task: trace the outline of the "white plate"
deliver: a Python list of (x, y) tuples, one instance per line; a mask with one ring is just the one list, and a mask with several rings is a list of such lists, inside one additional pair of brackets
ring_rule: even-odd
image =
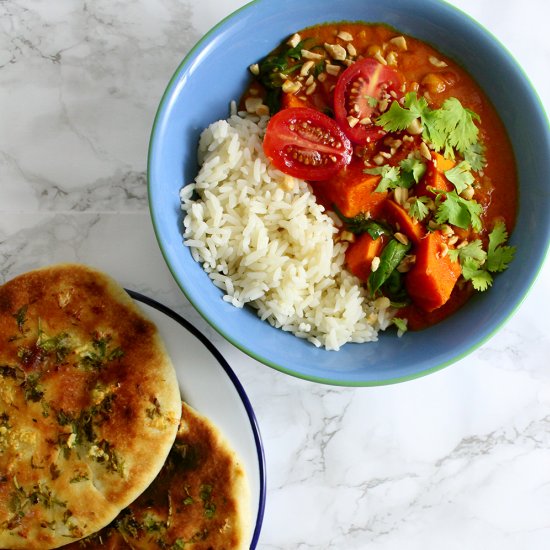
[(265, 462), (263, 448), (257, 422), (250, 403), (243, 388), (235, 374), (215, 347), (192, 325), (172, 310), (150, 298), (128, 289), (129, 294), (138, 304), (144, 312), (157, 326), (176, 370), (182, 397), (189, 404), (212, 421), (223, 433), (244, 464), (248, 476), (251, 493), (253, 534), (250, 549), (256, 548), (261, 528), (265, 505)]

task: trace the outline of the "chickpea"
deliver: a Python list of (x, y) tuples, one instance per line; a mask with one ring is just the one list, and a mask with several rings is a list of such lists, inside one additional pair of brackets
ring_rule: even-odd
[(438, 94), (444, 92), (447, 86), (445, 80), (440, 76), (436, 73), (429, 73), (422, 78), (421, 84), (432, 94)]

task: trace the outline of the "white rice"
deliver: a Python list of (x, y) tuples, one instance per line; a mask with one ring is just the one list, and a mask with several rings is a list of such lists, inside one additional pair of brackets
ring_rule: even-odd
[(194, 182), (181, 188), (182, 209), (186, 212), (184, 220), (184, 242), (215, 284), (225, 292), (223, 299), (237, 307), (252, 306), (260, 317), (275, 326), (332, 351), (349, 342), (376, 341), (378, 331), (387, 328), (392, 316), (387, 298), (369, 302), (361, 282), (344, 268), (344, 255), (347, 243), (334, 241), (337, 230), (333, 220), (316, 201), (307, 183), (285, 175), (268, 164), (262, 149), (262, 139), (268, 119), (237, 114), (233, 105), (231, 118), (213, 123), (201, 134), (198, 155), (201, 168)]

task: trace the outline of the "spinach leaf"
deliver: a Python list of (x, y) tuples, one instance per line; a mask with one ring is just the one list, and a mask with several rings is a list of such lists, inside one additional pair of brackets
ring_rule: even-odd
[(400, 308), (404, 307), (410, 303), (410, 299), (404, 284), (404, 274), (399, 272), (396, 268), (390, 274), (383, 285), (383, 293), (390, 299), (392, 307)]
[(411, 246), (411, 244), (404, 245), (395, 239), (392, 239), (384, 248), (380, 256), (380, 263), (378, 268), (370, 274), (368, 281), (368, 286), (371, 296), (374, 296), (375, 294), (387, 280), (403, 259), (407, 253)]
[(354, 217), (345, 217), (335, 204), (333, 204), (333, 210), (343, 222), (347, 231), (355, 234), (359, 234), (367, 232), (374, 240), (383, 235), (391, 235), (392, 233), (389, 227), (382, 223), (374, 220), (368, 217), (363, 213), (361, 213)]
[(287, 75), (299, 69), (304, 64), (301, 62), (295, 63), (301, 59), (301, 50), (306, 48), (307, 43), (312, 39), (305, 39), (298, 44), (293, 48), (289, 48), (269, 55), (263, 59), (258, 64), (259, 71), (258, 80), (268, 89), (281, 88), (284, 80), (280, 75)]
[(265, 57), (258, 64), (259, 73), (256, 78), (265, 88), (267, 92), (265, 102), (271, 114), (278, 112), (281, 106), (282, 86), (286, 76), (298, 70), (302, 67), (301, 54), (302, 49), (306, 49), (312, 39), (305, 39), (294, 47), (280, 50)]

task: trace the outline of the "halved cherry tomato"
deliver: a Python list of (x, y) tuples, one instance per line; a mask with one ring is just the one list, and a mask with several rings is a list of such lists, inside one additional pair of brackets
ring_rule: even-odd
[(352, 153), (351, 143), (333, 119), (322, 113), (310, 108), (297, 107), (284, 109), (275, 114), (268, 123), (263, 143), (264, 152), (274, 166), (286, 174), (306, 180), (317, 181), (328, 179), (351, 161)]
[(393, 98), (389, 93), (393, 91), (397, 93), (403, 81), (399, 73), (371, 58), (365, 58), (349, 66), (339, 77), (334, 94), (334, 110), (336, 120), (352, 142), (362, 145), (377, 140), (387, 133), (380, 127), (374, 124), (374, 119), (381, 114), (379, 104), (381, 100), (388, 99), (388, 106)]

